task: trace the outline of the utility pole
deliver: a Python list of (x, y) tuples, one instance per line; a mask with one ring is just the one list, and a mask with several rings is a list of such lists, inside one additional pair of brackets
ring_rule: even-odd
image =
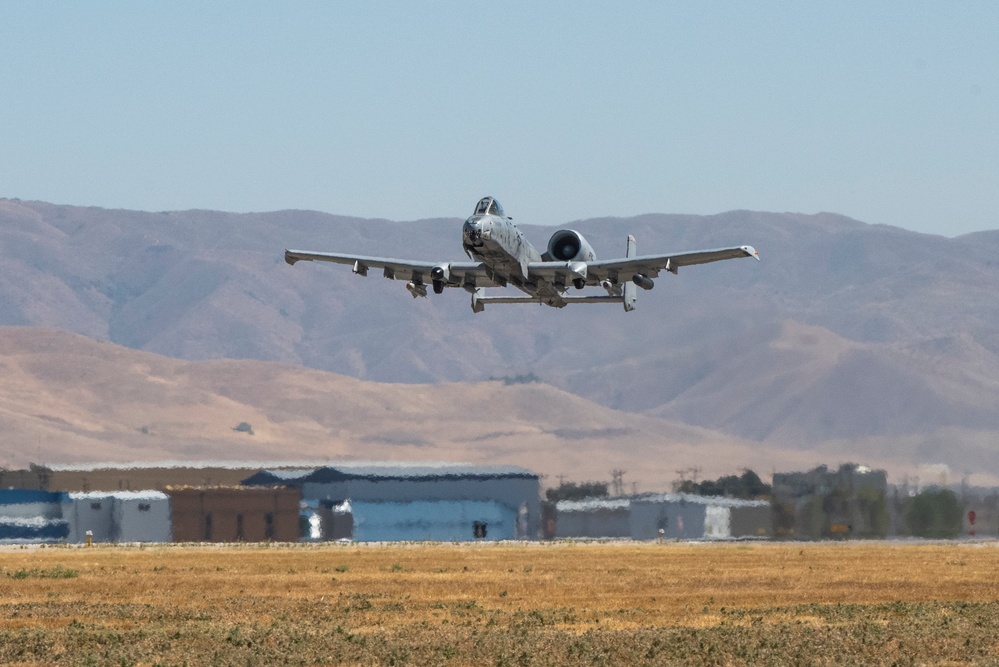
[(619, 469), (614, 469), (612, 472), (612, 485), (615, 496), (619, 497), (624, 495), (623, 486), (623, 477), (626, 471)]
[(673, 487), (674, 492), (678, 492), (682, 490), (685, 485), (686, 477), (688, 470), (675, 470), (675, 473), (679, 476), (679, 481), (673, 481)]

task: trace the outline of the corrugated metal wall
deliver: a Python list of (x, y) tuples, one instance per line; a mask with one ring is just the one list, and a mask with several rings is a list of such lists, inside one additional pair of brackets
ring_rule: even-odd
[(305, 483), (302, 487), (303, 498), (310, 500), (329, 500), (359, 502), (379, 502), (402, 503), (458, 501), (467, 502), (493, 502), (501, 504), (516, 515), (521, 506), (526, 506), (527, 512), (523, 533), (515, 536), (534, 539), (540, 527), (540, 486), (537, 478), (500, 478), (491, 479), (420, 479), (386, 479), (382, 480), (352, 479), (325, 484)]
[(70, 523), (63, 518), (64, 510), (70, 503), (68, 494), (63, 493), (18, 489), (0, 489), (0, 542), (16, 543), (21, 542), (44, 543), (65, 541), (70, 529)]
[(498, 502), (488, 501), (436, 501), (380, 502), (351, 501), (350, 505), (353, 511), (353, 540), (358, 541), (439, 541), (510, 540), (515, 538), (516, 510)]
[(660, 529), (664, 530), (663, 539), (700, 539), (705, 535), (706, 504), (690, 502), (685, 500), (671, 500), (665, 501), (634, 499), (631, 503), (631, 539), (642, 540), (658, 539)]
[(630, 523), (630, 511), (628, 507), (610, 508), (600, 508), (558, 511), (556, 523), (556, 537), (602, 538), (626, 538), (631, 536)]

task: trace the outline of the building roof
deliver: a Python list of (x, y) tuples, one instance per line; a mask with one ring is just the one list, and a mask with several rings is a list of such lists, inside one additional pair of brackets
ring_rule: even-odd
[(652, 494), (633, 498), (632, 503), (685, 503), (727, 507), (765, 507), (770, 505), (770, 501), (758, 500), (746, 500), (714, 496), (705, 496), (683, 493), (669, 493), (665, 494)]
[(705, 496), (683, 493), (668, 493), (616, 498), (589, 498), (577, 501), (560, 501), (556, 503), (556, 507), (559, 512), (591, 512), (603, 510), (610, 510), (629, 509), (632, 503), (660, 504), (669, 503), (682, 503), (699, 504), (720, 507), (759, 507), (770, 506), (768, 501), (745, 500), (714, 496)]
[(371, 462), (352, 461), (333, 463), (307, 470), (263, 470), (242, 481), (247, 485), (292, 484), (314, 483), (325, 484), (353, 480), (415, 480), (426, 481), (468, 479), (508, 479), (512, 478), (537, 479), (538, 474), (517, 466), (483, 465), (443, 462), (432, 463), (420, 462)]
[(568, 500), (558, 501), (555, 508), (560, 512), (589, 512), (603, 510), (614, 510), (629, 509), (631, 502), (629, 498), (590, 498), (588, 499), (573, 501)]
[(464, 462), (440, 461), (387, 461), (355, 460), (333, 461), (326, 459), (301, 461), (233, 461), (229, 460), (187, 461), (168, 460), (164, 461), (104, 462), (56, 464), (40, 466), (53, 471), (64, 472), (84, 472), (101, 470), (182, 469), (195, 469), (212, 468), (237, 470), (246, 469), (264, 470), (286, 474), (306, 473), (325, 468), (334, 468), (357, 475), (366, 476), (416, 476), (438, 474), (442, 471), (452, 474), (512, 474), (536, 477), (535, 473), (517, 466), (481, 465)]
[(275, 461), (210, 461), (182, 461), (169, 460), (163, 461), (103, 462), (56, 464), (48, 464), (41, 466), (55, 472), (88, 472), (102, 470), (135, 470), (158, 469), (204, 469), (208, 468), (237, 470), (250, 469), (313, 469), (329, 464), (328, 460), (293, 461), (289, 462)]
[(36, 490), (20, 489), (0, 489), (0, 505), (10, 505), (32, 503), (64, 503), (69, 500), (68, 495), (62, 492), (52, 492)]
[(70, 492), (69, 497), (73, 500), (93, 500), (113, 498), (120, 500), (167, 500), (168, 496), (164, 493), (153, 490), (146, 491), (121, 491), (105, 492), (101, 491), (89, 492)]

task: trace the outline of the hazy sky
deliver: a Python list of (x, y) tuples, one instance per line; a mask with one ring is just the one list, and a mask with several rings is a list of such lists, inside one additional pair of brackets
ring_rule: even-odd
[(350, 3), (0, 2), (0, 196), (82, 205), (150, 210), (206, 208), (234, 211), (305, 209), (398, 220), (468, 215), (479, 196), (495, 194), (519, 223), (556, 224), (587, 217), (655, 212), (709, 214), (735, 209), (841, 213), (858, 219), (950, 236), (999, 226), (999, 10), (997, 2), (632, 2), (356, 2)]

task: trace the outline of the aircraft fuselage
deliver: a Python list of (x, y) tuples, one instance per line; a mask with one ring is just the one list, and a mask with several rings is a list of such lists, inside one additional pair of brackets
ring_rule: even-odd
[(530, 294), (542, 296), (546, 290), (542, 289), (539, 295), (539, 285), (530, 281), (528, 267), (530, 263), (542, 261), (542, 255), (526, 238), (509, 217), (504, 216), (494, 200), (483, 200), (476, 212), (465, 221), (462, 230), (462, 240), (463, 248), (470, 257), (483, 263), (491, 273), (490, 277), (499, 284), (509, 283)]

